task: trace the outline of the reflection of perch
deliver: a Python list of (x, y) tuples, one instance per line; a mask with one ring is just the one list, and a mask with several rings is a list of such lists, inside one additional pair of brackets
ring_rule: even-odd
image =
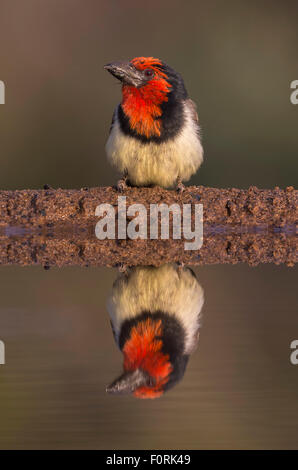
[(232, 227), (224, 228), (217, 232), (211, 231), (205, 226), (203, 245), (199, 251), (184, 251), (184, 240), (107, 240), (99, 241), (94, 235), (94, 225), (87, 226), (83, 224), (80, 226), (56, 229), (54, 225), (43, 230), (38, 228), (32, 233), (25, 233), (20, 237), (18, 231), (12, 229), (4, 233), (0, 231), (0, 264), (5, 265), (15, 264), (24, 266), (40, 264), (45, 267), (54, 266), (106, 266), (110, 267), (122, 264), (127, 266), (146, 265), (158, 266), (162, 264), (175, 261), (190, 265), (247, 263), (252, 266), (264, 263), (286, 264), (292, 267), (297, 261), (297, 239), (294, 233), (276, 233), (269, 230), (245, 232), (240, 228), (234, 230)]

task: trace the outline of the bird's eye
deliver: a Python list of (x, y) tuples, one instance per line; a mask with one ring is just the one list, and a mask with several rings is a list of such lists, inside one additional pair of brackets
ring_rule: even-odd
[(150, 69), (146, 69), (144, 72), (146, 77), (152, 77), (154, 74), (154, 72)]

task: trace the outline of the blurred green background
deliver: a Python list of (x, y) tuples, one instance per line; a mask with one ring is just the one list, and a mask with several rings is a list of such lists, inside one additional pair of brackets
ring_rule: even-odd
[[(268, 187), (294, 185), (296, 181), (298, 142), (298, 107), (290, 103), (290, 83), (298, 77), (297, 54), (298, 34), (297, 21), (298, 5), (296, 1), (182, 1), (16, 0), (0, 0), (0, 79), (6, 83), (6, 104), (0, 107), (0, 189), (40, 188), (44, 184), (68, 188), (113, 184), (117, 178), (106, 162), (104, 148), (114, 106), (120, 101), (121, 87), (102, 67), (109, 61), (149, 55), (160, 57), (183, 74), (190, 96), (197, 102), (203, 130), (205, 161), (192, 183), (223, 187)], [(0, 366), (0, 448), (172, 448), (297, 448), (298, 418), (297, 390), (298, 368), (290, 364), (290, 342), (298, 337), (297, 306), (297, 269), (273, 266), (204, 266), (196, 271), (206, 297), (199, 348), (191, 359), (183, 381), (159, 401), (138, 401), (130, 397), (109, 397), (104, 388), (121, 370), (122, 358), (114, 343), (105, 304), (116, 274), (113, 270), (68, 268), (45, 271), (40, 267), (0, 267), (0, 337), (6, 344), (6, 366)]]
[(236, 186), (244, 188), (253, 185), (268, 187), (292, 185), (296, 182), (298, 143), (298, 107), (290, 103), (290, 83), (298, 77), (297, 49), (298, 39), (298, 5), (296, 1), (219, 1), (161, 1), (40, 0), (0, 0), (0, 79), (6, 83), (6, 105), (0, 107), (0, 131), (1, 153), (0, 187), (4, 189), (23, 188), (40, 188), (46, 182), (55, 187), (75, 187), (113, 184), (116, 176), (107, 163), (104, 150), (114, 106), (120, 101), (120, 85), (102, 67), (108, 61), (151, 55), (161, 58), (182, 73), (190, 96), (197, 102), (203, 131), (205, 154), (205, 163), (191, 182), (206, 185), (222, 187)]

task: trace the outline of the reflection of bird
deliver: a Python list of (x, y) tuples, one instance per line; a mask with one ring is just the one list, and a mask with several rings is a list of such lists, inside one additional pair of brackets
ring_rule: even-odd
[(174, 265), (165, 265), (159, 268), (149, 267), (137, 267), (129, 270), (127, 274), (121, 274), (114, 284), (112, 292), (108, 302), (108, 308), (115, 340), (124, 356), (124, 373), (107, 388), (107, 392), (116, 394), (131, 393), (140, 398), (157, 398), (183, 378), (189, 357), (196, 347), (199, 334), (199, 317), (204, 300), (203, 291), (194, 274), (189, 268), (178, 268)]
[(107, 64), (104, 68), (122, 82), (122, 102), (115, 108), (110, 133), (106, 148), (109, 161), (125, 176), (119, 183), (119, 189), (125, 189), (126, 178), (132, 185), (143, 186), (155, 184), (165, 187), (171, 187), (176, 183), (178, 189), (183, 189), (182, 181), (187, 180), (196, 172), (203, 159), (203, 150), (200, 140), (198, 118), (195, 103), (188, 96), (182, 77), (175, 71), (159, 59), (148, 57), (139, 57), (127, 62), (118, 62)]

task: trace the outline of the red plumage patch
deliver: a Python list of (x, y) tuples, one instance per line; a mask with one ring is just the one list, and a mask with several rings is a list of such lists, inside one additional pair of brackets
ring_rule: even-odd
[(167, 95), (171, 87), (167, 80), (167, 75), (158, 68), (162, 64), (160, 59), (139, 57), (132, 60), (131, 63), (139, 70), (151, 69), (154, 73), (153, 77), (143, 86), (138, 88), (124, 84), (122, 92), (123, 96), (122, 103), (122, 107), (130, 122), (130, 127), (138, 133), (147, 137), (160, 136), (161, 134), (162, 123), (160, 118), (162, 114), (161, 103), (168, 101)]
[(161, 71), (159, 67), (162, 66), (162, 62), (160, 59), (151, 57), (139, 57), (132, 59), (131, 62), (137, 69), (142, 70), (149, 68), (160, 75), (161, 76), (167, 79), (167, 75), (163, 72)]
[(162, 334), (162, 329), (161, 320), (154, 320), (149, 318), (141, 322), (132, 328), (131, 334), (123, 349), (124, 357), (124, 370), (129, 371), (134, 370), (140, 367), (149, 373), (149, 375), (155, 379), (155, 385), (152, 387), (139, 387), (133, 394), (139, 398), (155, 398), (160, 396), (163, 392), (162, 387), (167, 382), (172, 369), (168, 354), (162, 353), (162, 341), (160, 337)]

